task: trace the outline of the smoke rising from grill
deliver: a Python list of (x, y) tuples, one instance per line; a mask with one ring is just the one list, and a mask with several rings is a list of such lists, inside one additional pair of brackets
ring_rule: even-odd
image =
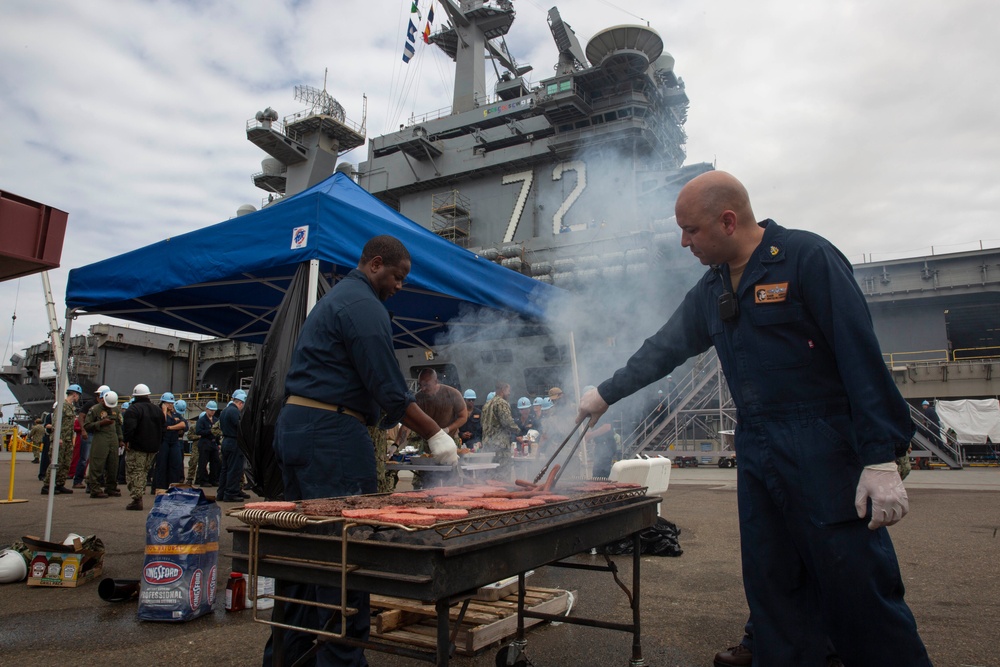
[[(675, 198), (682, 184), (705, 169), (698, 167), (680, 181), (674, 171), (670, 183), (656, 172), (649, 172), (648, 178), (638, 180), (647, 194), (637, 197), (621, 192), (619, 182), (589, 181), (585, 200), (581, 199), (565, 213), (565, 225), (576, 230), (558, 235), (556, 247), (548, 249), (544, 260), (555, 267), (573, 267), (573, 272), (553, 272), (555, 285), (566, 288), (563, 297), (548, 305), (544, 328), (492, 312), (470, 310), (449, 324), (448, 331), (436, 338), (435, 347), (440, 363), (454, 365), (444, 371), (445, 380), (463, 389), (472, 388), (477, 392), (479, 405), (499, 381), (512, 384), (511, 403), (521, 396), (544, 396), (549, 388), (557, 385), (565, 391), (566, 399), (575, 403), (584, 387), (605, 381), (644, 341), (665, 323), (689, 290), (705, 270), (680, 244), (679, 233), (672, 215)], [(657, 401), (657, 389), (667, 389), (665, 380), (617, 404), (610, 415), (624, 437), (635, 423)], [(612, 160), (624, 165), (632, 164), (624, 155), (616, 155), (606, 147), (580, 158), (589, 163)], [(639, 231), (623, 235), (617, 220), (639, 221)], [(537, 205), (535, 225), (552, 213)], [(573, 347), (579, 383), (573, 381)], [(524, 257), (530, 265), (534, 259), (529, 251)], [(602, 202), (598, 208), (587, 203)]]

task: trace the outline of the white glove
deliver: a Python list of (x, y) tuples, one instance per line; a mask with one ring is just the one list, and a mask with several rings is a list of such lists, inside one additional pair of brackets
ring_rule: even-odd
[(447, 465), (453, 465), (457, 463), (459, 459), (457, 452), (457, 447), (454, 439), (450, 436), (442, 429), (428, 439), (427, 442), (431, 453), (436, 462)]
[(895, 463), (888, 462), (866, 466), (863, 470), (857, 487), (855, 504), (859, 518), (865, 518), (867, 511), (867, 502), (870, 497), (872, 503), (872, 517), (868, 527), (871, 531), (881, 527), (893, 525), (902, 519), (908, 512), (908, 497)]

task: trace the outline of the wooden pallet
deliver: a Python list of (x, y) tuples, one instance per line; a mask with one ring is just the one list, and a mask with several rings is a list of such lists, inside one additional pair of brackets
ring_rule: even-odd
[[(371, 595), (372, 616), (371, 629), (372, 636), (425, 649), (435, 649), (437, 619), (434, 606), (407, 599), (384, 596)], [(517, 597), (516, 592), (499, 600), (491, 601), (473, 599), (469, 605), (455, 641), (457, 654), (470, 656), (517, 633)], [(566, 590), (532, 587), (526, 587), (525, 608), (543, 613), (556, 614), (566, 612), (571, 594)], [(461, 606), (457, 604), (450, 607), (449, 614), (452, 624), (457, 619)], [(543, 621), (536, 619), (525, 619), (525, 627), (529, 628)]]

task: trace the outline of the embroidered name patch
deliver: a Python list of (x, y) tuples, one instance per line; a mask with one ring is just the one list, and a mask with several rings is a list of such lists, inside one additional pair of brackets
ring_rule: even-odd
[(771, 303), (782, 302), (786, 300), (788, 292), (788, 282), (782, 283), (757, 285), (754, 289), (756, 304)]

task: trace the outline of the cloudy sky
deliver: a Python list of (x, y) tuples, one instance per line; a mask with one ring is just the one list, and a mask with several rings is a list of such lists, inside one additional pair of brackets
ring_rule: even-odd
[[(60, 319), (68, 270), (231, 217), (242, 203), (260, 204), (263, 195), (249, 180), (265, 155), (245, 139), (245, 122), (268, 105), (284, 116), (305, 107), (292, 96), (296, 83), (321, 87), (328, 68), (327, 89), (343, 104), (350, 120), (361, 123), (366, 95), (368, 137), (396, 128), (410, 116), (449, 106), (453, 63), (434, 47), (420, 48), (408, 67), (400, 59), (410, 0), (326, 1), (5, 0), (0, 33), (0, 188), (70, 212), (61, 268), (50, 272)], [(1000, 4), (986, 0), (845, 0), (823, 3), (788, 0), (567, 0), (559, 9), (584, 46), (595, 33), (611, 25), (646, 22), (661, 35), (690, 96), (688, 162), (711, 162), (741, 178), (749, 188), (757, 215), (826, 235), (854, 261), (912, 256), (1000, 246), (1000, 133), (997, 129)], [(3, 358), (45, 338), (48, 326), (39, 276), (0, 283), (0, 335)], [(534, 65), (533, 82), (550, 76), (557, 55), (545, 19), (553, 0), (514, 0), (518, 16), (507, 42), (516, 60)], [(86, 316), (73, 325), (78, 332), (99, 320)], [(362, 148), (345, 158), (355, 163), (363, 160)], [(2, 403), (12, 399), (3, 385)]]

